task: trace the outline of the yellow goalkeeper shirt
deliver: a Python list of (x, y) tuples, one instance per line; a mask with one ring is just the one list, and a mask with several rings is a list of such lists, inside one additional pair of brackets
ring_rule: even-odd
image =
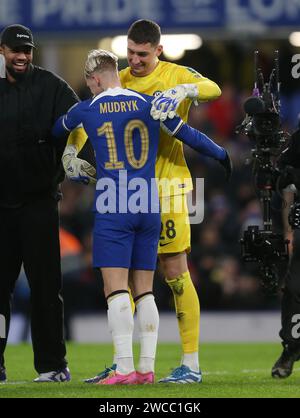
[[(168, 62), (159, 61), (155, 69), (151, 74), (141, 77), (132, 76), (129, 66), (119, 73), (123, 88), (128, 88), (144, 94), (152, 95), (174, 87), (179, 84), (197, 84), (199, 95), (198, 97), (199, 101), (206, 101), (214, 99), (220, 96), (221, 91), (217, 84), (203, 76), (193, 69)], [(192, 190), (192, 182), (190, 173), (185, 160), (182, 143), (161, 130), (160, 139), (156, 163), (156, 177), (161, 181), (166, 179), (172, 183), (171, 189), (165, 188), (160, 188), (160, 195), (162, 196), (182, 194)], [(188, 114), (191, 103), (191, 99), (186, 99), (180, 105), (177, 111), (181, 118), (186, 122), (188, 118)]]

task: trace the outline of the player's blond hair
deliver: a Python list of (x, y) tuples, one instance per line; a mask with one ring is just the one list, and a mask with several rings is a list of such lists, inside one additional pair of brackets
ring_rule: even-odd
[(85, 64), (84, 73), (86, 78), (90, 76), (93, 72), (98, 71), (98, 72), (109, 71), (117, 72), (118, 68), (118, 57), (112, 53), (108, 51), (100, 49), (94, 49), (88, 52), (88, 56)]

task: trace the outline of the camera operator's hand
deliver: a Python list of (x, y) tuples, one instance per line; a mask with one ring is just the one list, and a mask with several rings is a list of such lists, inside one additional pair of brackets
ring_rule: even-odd
[(232, 162), (229, 155), (227, 151), (225, 149), (226, 155), (224, 160), (218, 160), (219, 162), (223, 167), (226, 173), (226, 179), (228, 182), (232, 174), (233, 167)]

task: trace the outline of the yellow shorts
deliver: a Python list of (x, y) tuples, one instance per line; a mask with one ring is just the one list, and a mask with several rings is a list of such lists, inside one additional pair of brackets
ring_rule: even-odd
[(174, 196), (169, 196), (160, 198), (161, 210), (161, 230), (160, 239), (158, 247), (158, 254), (186, 252), (190, 252), (191, 242), (190, 244), (191, 234), (188, 210), (186, 200), (186, 195), (178, 195)]

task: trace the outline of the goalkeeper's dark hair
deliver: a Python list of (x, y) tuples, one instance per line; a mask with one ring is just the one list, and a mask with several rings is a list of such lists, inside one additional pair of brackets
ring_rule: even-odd
[(152, 46), (156, 46), (159, 44), (161, 35), (161, 30), (159, 25), (153, 21), (144, 19), (142, 19), (134, 22), (130, 27), (128, 31), (128, 38), (138, 44), (150, 43)]

